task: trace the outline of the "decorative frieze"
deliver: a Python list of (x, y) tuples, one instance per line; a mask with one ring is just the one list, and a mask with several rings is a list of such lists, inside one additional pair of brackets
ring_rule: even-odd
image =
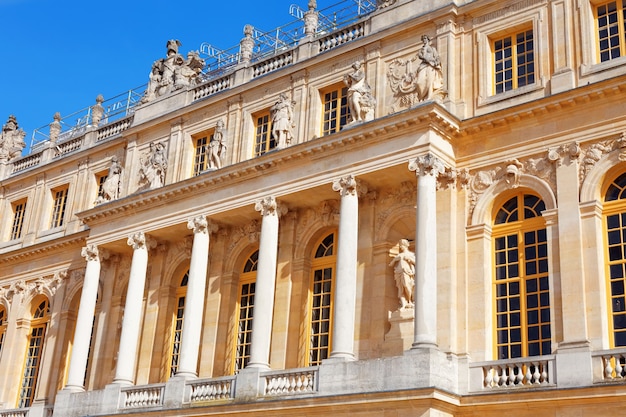
[(597, 142), (591, 144), (583, 147), (580, 153), (580, 157), (581, 163), (579, 168), (580, 184), (582, 184), (587, 176), (598, 162), (607, 154), (615, 150), (619, 150), (618, 159), (621, 161), (626, 161), (626, 132), (624, 132), (616, 139)]
[(0, 288), (0, 299), (5, 299), (10, 303), (15, 294), (20, 294), (24, 296), (29, 296), (39, 294), (44, 294), (54, 296), (59, 286), (65, 281), (68, 276), (68, 272), (65, 270), (56, 272), (52, 275), (41, 277), (28, 281), (21, 279), (13, 282)]

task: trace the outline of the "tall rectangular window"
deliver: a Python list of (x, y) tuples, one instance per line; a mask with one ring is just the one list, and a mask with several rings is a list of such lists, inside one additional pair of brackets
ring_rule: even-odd
[(24, 201), (17, 202), (13, 204), (13, 219), (11, 231), (11, 240), (15, 239), (19, 239), (22, 235), (23, 226), (24, 222), (26, 206), (26, 200), (22, 200)]
[(268, 110), (254, 116), (255, 122), (255, 145), (254, 156), (259, 156), (276, 147), (277, 145), (276, 141), (272, 134), (270, 123), (270, 114)]
[(527, 30), (514, 35), (504, 37), (493, 41), (494, 72), (494, 92), (498, 94), (535, 83), (535, 67), (533, 30)]
[(18, 408), (23, 408), (30, 407), (34, 398), (43, 351), (45, 337), (49, 315), (49, 303), (46, 299), (39, 306), (34, 313), (31, 323), (31, 328), (22, 377), (22, 381), (19, 392)]
[(323, 112), (323, 117), (322, 134), (323, 136), (340, 131), (341, 128), (348, 123), (349, 115), (349, 107), (347, 101), (347, 87), (338, 86), (326, 91), (322, 92)]
[(626, 1), (622, 0), (608, 2), (595, 7), (596, 16), (599, 58), (600, 62), (608, 61), (626, 55)]
[(51, 220), (50, 224), (50, 228), (54, 228), (62, 226), (64, 224), (68, 193), (69, 188), (66, 186), (52, 191), (53, 197), (53, 207)]
[(212, 139), (212, 135), (207, 135), (200, 138), (195, 139), (195, 155), (194, 160), (193, 175), (195, 176), (206, 170), (208, 168), (208, 164), (209, 152), (208, 154), (210, 140)]
[(237, 373), (242, 369), (246, 367), (250, 359), (250, 353), (252, 330), (252, 326), (254, 315), (254, 310), (256, 279), (256, 275), (259, 251), (255, 250), (249, 257), (244, 266), (243, 272), (240, 277), (238, 310), (235, 346), (235, 351), (233, 369), (233, 373)]

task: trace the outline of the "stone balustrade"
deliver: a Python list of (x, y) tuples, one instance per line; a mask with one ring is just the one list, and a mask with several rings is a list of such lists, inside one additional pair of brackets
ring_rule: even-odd
[(97, 136), (96, 141), (99, 142), (118, 134), (125, 130), (129, 128), (132, 123), (133, 119), (133, 115), (115, 121), (99, 128), (97, 132)]
[(229, 400), (234, 398), (236, 379), (234, 376), (215, 379), (209, 379), (197, 380), (187, 383), (191, 388), (190, 402), (192, 403), (222, 400)]
[(315, 392), (317, 391), (318, 367), (312, 368), (296, 369), (287, 371), (263, 373), (265, 384), (264, 394), (267, 396), (286, 395), (291, 395)]
[(366, 32), (365, 22), (360, 22), (353, 25), (334, 32), (324, 37), (319, 39), (319, 51), (324, 52), (359, 38), (365, 36)]
[(594, 365), (594, 382), (626, 382), (626, 349), (614, 349), (612, 350), (596, 352), (592, 353), (592, 358)]
[(0, 411), (0, 417), (27, 417), (30, 410), (26, 409), (21, 409), (19, 410), (12, 410)]
[(282, 54), (273, 56), (272, 57), (257, 63), (253, 66), (253, 76), (255, 78), (284, 67), (293, 63), (294, 61), (294, 56), (293, 49)]
[(13, 168), (12, 173), (20, 172), (25, 170), (39, 165), (42, 159), (43, 152), (39, 152), (27, 156), (18, 160), (13, 163)]
[(79, 137), (73, 138), (65, 142), (56, 144), (54, 157), (56, 158), (75, 151), (81, 149), (83, 142), (84, 135)]
[(162, 406), (165, 384), (160, 384), (154, 385), (136, 387), (122, 388), (120, 392), (120, 408), (124, 409), (154, 407)]
[(195, 101), (212, 95), (216, 93), (230, 88), (231, 84), (231, 77), (232, 76), (228, 75), (223, 77), (206, 82), (194, 88), (192, 92), (193, 95), (192, 100)]
[[(525, 387), (534, 387), (554, 385), (554, 378), (555, 360), (554, 356), (539, 356), (541, 357), (517, 358), (489, 362), (477, 363), (470, 365), (470, 370), (480, 369), (482, 377), (482, 389), (507, 389)], [(477, 377), (478, 373), (470, 371), (473, 379)], [(473, 388), (477, 386), (476, 381), (471, 381)]]

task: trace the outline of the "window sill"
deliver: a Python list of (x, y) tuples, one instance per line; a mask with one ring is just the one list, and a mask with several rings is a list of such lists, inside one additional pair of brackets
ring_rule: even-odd
[(485, 98), (479, 96), (477, 104), (478, 107), (486, 106), (506, 100), (526, 94), (536, 91), (544, 89), (544, 83), (542, 79), (539, 82), (519, 88), (502, 93), (497, 94), (489, 96)]
[(582, 78), (583, 77), (596, 74), (622, 66), (626, 65), (626, 56), (622, 57), (599, 63), (590, 65), (586, 64), (581, 65), (580, 70)]

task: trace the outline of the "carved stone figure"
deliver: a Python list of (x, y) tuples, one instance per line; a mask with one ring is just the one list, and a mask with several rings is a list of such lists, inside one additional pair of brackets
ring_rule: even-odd
[(344, 82), (348, 88), (347, 98), (351, 117), (351, 123), (356, 123), (366, 121), (373, 120), (376, 101), (371, 92), (371, 89), (365, 79), (365, 73), (362, 68), (362, 63), (359, 60), (352, 65), (353, 71), (344, 77)]
[(107, 178), (103, 184), (102, 189), (102, 194), (97, 197), (96, 205), (106, 202), (115, 200), (119, 198), (120, 192), (120, 188), (122, 172), (123, 168), (119, 162), (117, 156), (113, 156), (111, 160), (111, 164), (107, 174)]
[(190, 51), (186, 59), (177, 51), (182, 44), (177, 40), (169, 40), (166, 45), (167, 53), (166, 58), (157, 60), (153, 63), (147, 88), (142, 98), (141, 103), (145, 103), (174, 91), (194, 85), (201, 82), (201, 71), (206, 62), (199, 55), (198, 51)]
[(208, 161), (208, 165), (209, 169), (220, 169), (222, 165), (221, 164), (221, 158), (226, 149), (226, 145), (222, 142), (224, 141), (225, 127), (224, 121), (220, 119), (217, 123), (215, 131), (208, 146), (208, 152), (209, 156)]
[(401, 305), (401, 309), (411, 308), (414, 306), (413, 291), (415, 284), (415, 254), (409, 250), (409, 242), (405, 239), (401, 239), (398, 244), (399, 248), (399, 252), (388, 265), (394, 267), (394, 276), (398, 291), (398, 295)]
[(165, 147), (162, 143), (159, 142), (150, 144), (150, 149), (147, 155), (147, 159), (140, 159), (142, 166), (139, 171), (139, 185), (144, 188), (151, 189), (162, 187), (165, 182), (165, 176), (167, 168), (167, 158), (165, 154)]
[[(422, 40), (423, 44), (416, 56), (407, 61), (396, 59), (390, 63), (387, 75), (395, 100), (391, 111), (396, 111), (398, 107), (409, 107), (423, 101), (445, 98), (446, 93), (443, 87), (443, 76), (440, 59), (439, 55), (435, 47), (431, 45), (431, 38), (427, 35), (423, 35)], [(418, 59), (420, 61), (417, 69), (413, 72), (412, 63)]]
[(6, 161), (18, 158), (26, 145), (24, 141), (24, 138), (26, 134), (23, 130), (19, 128), (15, 115), (10, 115), (5, 125), (3, 125), (1, 134), (0, 135), (0, 160)]
[(288, 98), (286, 94), (281, 93), (277, 102), (270, 109), (272, 117), (272, 134), (277, 143), (277, 149), (282, 149), (292, 142), (293, 135), (293, 129), (295, 126), (293, 120), (293, 110), (295, 103)]
[(377, 8), (380, 9), (388, 7), (396, 3), (396, 0), (377, 0)]

